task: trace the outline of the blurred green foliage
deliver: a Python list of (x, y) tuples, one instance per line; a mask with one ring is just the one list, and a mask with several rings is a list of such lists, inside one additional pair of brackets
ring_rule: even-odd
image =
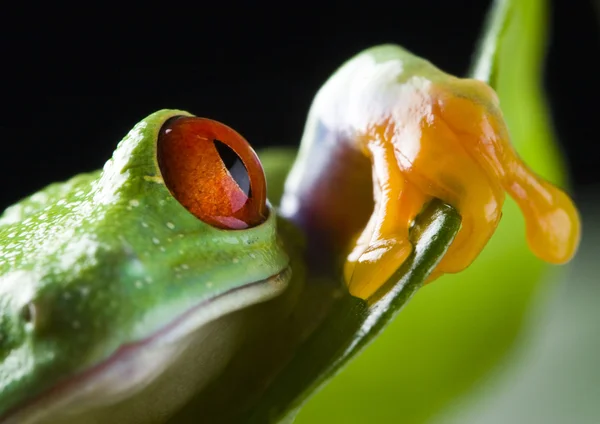
[(523, 342), (511, 353), (510, 361), (473, 396), (466, 397), (465, 402), (457, 404), (453, 411), (446, 411), (435, 424), (483, 424), (525, 423), (562, 424), (567, 423), (588, 424), (600, 422), (600, 368), (598, 361), (600, 354), (600, 309), (597, 304), (600, 297), (598, 250), (600, 243), (600, 225), (596, 222), (600, 212), (599, 186), (577, 191), (577, 196), (585, 230), (579, 251), (561, 284), (533, 315), (531, 324), (524, 333)]
[[(487, 247), (472, 267), (457, 275), (446, 276), (421, 290), (377, 340), (306, 404), (296, 419), (297, 424), (341, 422), (345, 423), (388, 422), (423, 423), (438, 415), (471, 391), (502, 361), (513, 347), (539, 291), (551, 289), (550, 275), (559, 271), (544, 264), (530, 253), (526, 244), (523, 220), (513, 200), (507, 199), (501, 224)], [(510, 1), (497, 1), (483, 39), (492, 46), (492, 54), (483, 47), (475, 61), (490, 60), (489, 82), (497, 90), (514, 145), (519, 153), (534, 170), (552, 182), (564, 185), (564, 168), (554, 140), (541, 87), (542, 66), (545, 47), (547, 6), (544, 0)]]

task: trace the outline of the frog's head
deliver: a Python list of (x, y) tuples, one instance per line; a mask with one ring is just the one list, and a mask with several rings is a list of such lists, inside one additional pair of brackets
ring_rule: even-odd
[(234, 312), (277, 296), (286, 287), (290, 274), (287, 256), (276, 234), (276, 214), (266, 201), (264, 175), (254, 152), (237, 133), (221, 124), (201, 120), (181, 111), (163, 110), (144, 119), (123, 139), (101, 172), (77, 177), (63, 184), (54, 184), (6, 210), (0, 221), (0, 422), (43, 422), (53, 416), (52, 410), (77, 414), (77, 407), (85, 409), (96, 403), (118, 404), (120, 399), (154, 386), (154, 398), (177, 395), (161, 392), (157, 382), (164, 369), (176, 365), (188, 346), (202, 340), (205, 358), (195, 357), (197, 363), (210, 369), (190, 369), (187, 373), (201, 376), (173, 384), (186, 392), (210, 379), (211, 370), (222, 367), (239, 335), (233, 322), (225, 320)]

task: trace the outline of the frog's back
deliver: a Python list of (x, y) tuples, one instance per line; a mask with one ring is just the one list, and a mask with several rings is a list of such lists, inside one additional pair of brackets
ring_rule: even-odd
[(16, 203), (6, 208), (0, 215), (0, 231), (5, 231), (12, 226), (18, 225), (28, 218), (32, 218), (44, 210), (49, 213), (52, 213), (53, 209), (68, 201), (77, 191), (88, 192), (92, 182), (98, 178), (100, 171), (79, 174), (66, 181), (52, 183), (35, 193), (22, 199)]
[(54, 183), (10, 206), (0, 215), (0, 275), (5, 273), (10, 267), (21, 261), (34, 246), (31, 242), (33, 238), (40, 240), (49, 238), (48, 231), (56, 231), (55, 221), (60, 221), (62, 217), (72, 218), (73, 214), (69, 213), (74, 206), (81, 204), (81, 197), (86, 193), (90, 193), (90, 186), (98, 179), (99, 171), (78, 175), (66, 181)]

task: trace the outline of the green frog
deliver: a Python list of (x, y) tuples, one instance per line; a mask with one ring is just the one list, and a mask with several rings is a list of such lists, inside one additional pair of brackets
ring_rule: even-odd
[[(549, 262), (564, 263), (573, 256), (580, 236), (577, 211), (567, 195), (531, 172), (513, 151), (494, 90), (481, 81), (453, 77), (399, 46), (387, 45), (368, 49), (350, 60), (322, 87), (313, 104), (297, 158), (263, 163), (243, 136), (224, 124), (179, 110), (161, 110), (143, 119), (124, 137), (103, 169), (51, 185), (8, 208), (0, 218), (0, 421), (4, 423), (140, 423), (164, 421), (198, 393), (211, 390), (232, 361), (252, 369), (254, 357), (239, 357), (264, 341), (269, 328), (292, 318), (297, 311), (319, 315), (318, 289), (306, 296), (307, 279), (323, 282), (328, 297), (351, 296), (367, 303), (380, 298), (388, 282), (416, 250), (410, 234), (420, 213), (437, 198), (459, 213), (463, 221), (445, 256), (430, 271), (429, 282), (448, 272), (459, 272), (473, 262), (499, 223), (505, 191), (517, 200), (528, 221), (527, 236), (533, 251)], [(292, 355), (285, 345), (295, 346), (319, 325), (313, 320), (310, 325), (293, 328), (294, 340), (281, 342), (281, 356)]]

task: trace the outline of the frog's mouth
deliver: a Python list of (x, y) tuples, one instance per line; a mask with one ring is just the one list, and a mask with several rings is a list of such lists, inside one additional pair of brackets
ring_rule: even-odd
[(290, 279), (291, 271), (289, 266), (278, 273), (266, 279), (244, 285), (197, 304), (146, 338), (124, 344), (103, 361), (56, 384), (44, 392), (11, 410), (0, 418), (1, 424), (75, 423), (84, 422), (88, 423), (105, 422), (110, 419), (118, 419), (114, 422), (145, 422), (158, 416), (166, 417), (221, 372), (235, 352), (243, 328), (240, 324), (245, 319), (234, 319), (245, 308), (257, 303), (256, 299), (267, 300), (275, 297), (284, 291)]

